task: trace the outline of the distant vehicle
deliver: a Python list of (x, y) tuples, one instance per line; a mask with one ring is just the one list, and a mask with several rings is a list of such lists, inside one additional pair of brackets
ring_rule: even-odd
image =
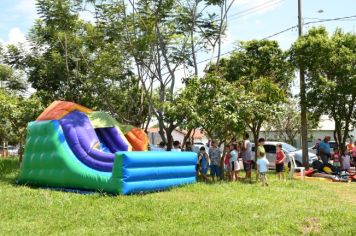
[[(8, 154), (8, 156), (18, 156), (19, 152), (19, 148), (18, 147), (9, 145), (5, 150), (7, 150)], [(1, 148), (0, 146), (0, 154), (3, 156), (4, 151), (2, 146)]]
[(19, 147), (13, 146), (8, 146), (8, 152), (9, 156), (18, 156), (19, 152)]
[[(266, 157), (270, 163), (268, 168), (274, 169), (275, 167), (276, 153), (276, 144), (280, 143), (282, 144), (282, 148), (285, 154), (286, 154), (286, 158), (284, 162), (286, 164), (290, 167), (289, 159), (287, 155), (290, 154), (294, 154), (295, 160), (297, 165), (299, 166), (303, 166), (302, 163), (303, 163), (302, 158), (302, 151), (300, 148), (299, 150), (293, 146), (289, 144), (282, 142), (272, 142), (266, 141), (264, 146), (266, 153)], [(318, 159), (316, 155), (313, 153), (308, 152), (309, 160), (309, 165), (311, 165), (313, 161)], [(254, 150), (255, 152), (254, 144), (252, 144), (253, 157), (254, 159), (255, 154)]]
[(209, 147), (205, 144), (202, 142), (196, 142), (194, 143), (193, 144), (193, 151), (197, 153), (199, 152), (201, 147), (205, 147), (205, 148), (207, 152), (209, 151)]

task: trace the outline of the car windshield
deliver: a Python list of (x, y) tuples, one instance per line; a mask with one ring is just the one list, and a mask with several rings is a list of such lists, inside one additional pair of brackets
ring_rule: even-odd
[(298, 150), (293, 146), (286, 143), (282, 143), (282, 148), (288, 152), (293, 152)]

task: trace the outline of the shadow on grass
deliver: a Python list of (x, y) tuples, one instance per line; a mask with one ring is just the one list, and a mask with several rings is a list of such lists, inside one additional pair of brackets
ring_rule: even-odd
[(0, 158), (0, 181), (3, 182), (5, 182), (14, 185), (16, 184), (16, 179), (18, 175), (19, 169), (19, 163), (17, 158)]

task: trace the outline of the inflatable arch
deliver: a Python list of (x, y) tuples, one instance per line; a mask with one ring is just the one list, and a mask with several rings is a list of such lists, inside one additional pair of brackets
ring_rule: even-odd
[(61, 101), (55, 101), (39, 116), (37, 120), (29, 123), (24, 156), (18, 180), (19, 184), (28, 184), (38, 186), (66, 188), (101, 191), (117, 194), (129, 194), (162, 190), (176, 186), (195, 182), (195, 167), (197, 156), (194, 152), (147, 152), (148, 138), (142, 129), (134, 128), (124, 134), (120, 128), (120, 124), (106, 112), (96, 112), (74, 103)]

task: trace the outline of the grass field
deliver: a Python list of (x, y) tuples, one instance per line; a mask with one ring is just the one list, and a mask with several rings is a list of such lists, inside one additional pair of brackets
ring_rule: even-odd
[(270, 187), (262, 187), (258, 184), (230, 183), (222, 183), (210, 184), (200, 183), (157, 193), (143, 195), (123, 196), (103, 196), (99, 194), (84, 195), (15, 185), (18, 168), (17, 160), (0, 160), (0, 235), (46, 235), (50, 234), (79, 235), (196, 235), (297, 235), (305, 234), (316, 235), (356, 235), (356, 183), (303, 182), (298, 180), (283, 182), (278, 182), (272, 172), (269, 176), (270, 182)]

